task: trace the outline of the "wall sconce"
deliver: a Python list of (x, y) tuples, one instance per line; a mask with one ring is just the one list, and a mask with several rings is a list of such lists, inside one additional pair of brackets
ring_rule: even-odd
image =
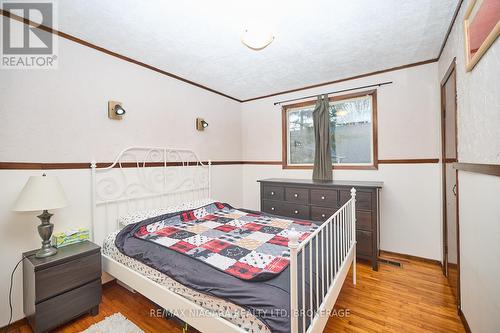
[(196, 129), (199, 131), (204, 131), (204, 129), (208, 127), (209, 124), (202, 118), (196, 118)]
[(122, 119), (126, 112), (123, 108), (121, 102), (112, 101), (108, 101), (108, 117), (109, 119), (120, 120)]

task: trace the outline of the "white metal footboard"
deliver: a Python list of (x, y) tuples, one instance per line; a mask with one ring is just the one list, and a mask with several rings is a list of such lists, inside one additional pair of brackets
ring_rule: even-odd
[(356, 284), (356, 255), (355, 202), (356, 190), (351, 188), (351, 199), (346, 203), (303, 242), (299, 244), (298, 233), (292, 231), (289, 236), (290, 260), (291, 333), (316, 332), (322, 332), (329, 317), (329, 313), (333, 308), (352, 262), (353, 272), (353, 283)]

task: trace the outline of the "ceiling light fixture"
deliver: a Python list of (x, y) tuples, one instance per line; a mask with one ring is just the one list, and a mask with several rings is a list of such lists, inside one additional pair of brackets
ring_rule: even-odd
[(272, 43), (275, 37), (270, 30), (266, 28), (261, 24), (254, 24), (246, 28), (242, 34), (241, 39), (242, 43), (249, 48), (256, 51), (261, 50), (268, 46), (271, 42)]

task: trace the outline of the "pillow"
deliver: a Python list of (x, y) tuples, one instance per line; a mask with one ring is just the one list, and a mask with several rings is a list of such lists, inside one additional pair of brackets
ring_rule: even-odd
[(120, 227), (124, 227), (130, 224), (136, 223), (152, 217), (174, 212), (186, 210), (193, 209), (213, 203), (215, 200), (207, 198), (193, 201), (188, 201), (175, 205), (163, 208), (159, 208), (143, 210), (139, 211), (123, 216), (122, 216), (117, 219)]

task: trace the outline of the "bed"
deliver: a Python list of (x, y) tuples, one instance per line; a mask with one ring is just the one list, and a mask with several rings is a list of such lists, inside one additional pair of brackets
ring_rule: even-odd
[[(322, 332), (351, 265), (353, 269), (353, 280), (355, 284), (355, 189), (351, 190), (352, 198), (323, 224), (313, 229), (304, 237), (293, 227), (287, 231), (288, 264), (283, 271), (265, 282), (253, 281), (242, 281), (223, 272), (216, 272), (207, 265), (196, 262), (180, 254), (169, 253), (169, 260), (157, 267), (137, 259), (147, 257), (141, 253), (135, 258), (117, 247), (117, 235), (122, 235), (128, 226), (132, 227), (146, 219), (168, 213), (193, 209), (212, 203), (211, 196), (211, 163), (201, 161), (193, 151), (185, 149), (174, 149), (159, 147), (131, 147), (120, 152), (112, 165), (101, 167), (91, 162), (92, 196), (92, 239), (103, 247), (103, 270), (202, 332), (211, 332), (217, 330), (224, 332)], [(276, 307), (284, 311), (277, 320), (259, 307), (267, 311), (275, 305), (269, 298), (276, 299)], [(188, 271), (196, 268), (196, 272), (204, 271), (206, 279), (195, 279)], [(249, 290), (262, 297), (252, 304), (243, 294), (250, 294)], [(265, 297), (270, 285), (281, 291), (273, 297)], [(183, 260), (181, 265), (174, 270), (168, 263)], [(176, 270), (187, 270), (176, 275)], [(150, 253), (145, 244), (144, 253)], [(260, 212), (248, 212), (255, 216)]]

